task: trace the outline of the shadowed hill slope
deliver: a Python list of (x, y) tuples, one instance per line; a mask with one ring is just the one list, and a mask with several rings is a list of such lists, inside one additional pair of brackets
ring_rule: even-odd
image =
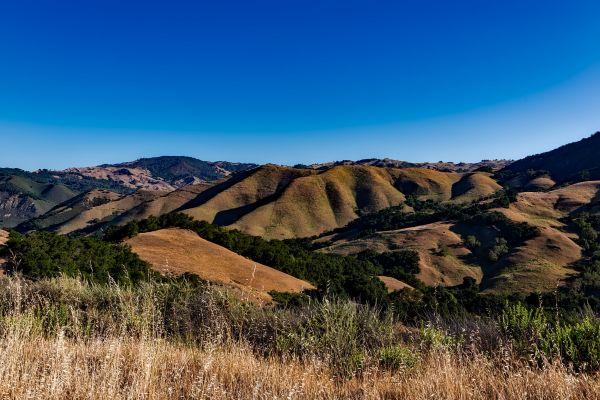
[(593, 180), (600, 179), (600, 145), (600, 131), (587, 138), (562, 146), (549, 152), (533, 155), (512, 163), (499, 172), (503, 180), (514, 186), (522, 186), (526, 184), (532, 179), (538, 177), (540, 173), (548, 173), (548, 178), (560, 183), (570, 181)]

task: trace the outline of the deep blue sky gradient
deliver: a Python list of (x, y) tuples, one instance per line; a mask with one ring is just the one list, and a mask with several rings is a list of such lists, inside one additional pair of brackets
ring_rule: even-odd
[(600, 128), (600, 2), (596, 1), (363, 1), (127, 1), (100, 0), (20, 1), (0, 3), (0, 165), (35, 169), (97, 164), (165, 154), (194, 156), (202, 159), (283, 163), (288, 164), (373, 157), (388, 157), (415, 161), (459, 160), (472, 161), (484, 158), (516, 158), (587, 136)]

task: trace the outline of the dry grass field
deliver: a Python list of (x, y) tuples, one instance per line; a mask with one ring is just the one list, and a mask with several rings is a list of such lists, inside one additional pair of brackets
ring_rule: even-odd
[[(115, 400), (136, 399), (382, 399), (505, 399), (600, 399), (600, 380), (596, 374), (577, 373), (559, 360), (548, 360), (538, 363), (516, 356), (509, 343), (493, 348), (491, 335), (495, 328), (484, 324), (469, 333), (465, 343), (447, 341), (439, 330), (427, 328), (419, 332), (372, 319), (373, 310), (363, 310), (349, 303), (325, 303), (298, 313), (239, 307), (213, 289), (197, 295), (188, 291), (187, 300), (168, 303), (160, 288), (149, 286), (134, 290), (115, 287), (94, 287), (75, 280), (63, 279), (30, 283), (13, 278), (1, 278), (0, 323), (0, 399), (111, 399)], [(184, 341), (168, 331), (169, 321), (183, 321), (188, 317), (195, 318), (194, 335)], [(309, 311), (316, 314), (324, 330), (313, 331), (304, 321), (294, 329), (294, 319)], [(301, 339), (302, 347), (296, 352), (283, 344), (301, 332), (311, 334)], [(397, 336), (386, 339), (389, 328), (402, 332), (414, 332), (404, 338)], [(161, 314), (167, 304), (177, 305), (168, 318)], [(343, 360), (352, 360), (350, 373), (343, 373)], [(391, 340), (392, 345), (377, 348), (377, 340)], [(366, 352), (364, 358), (353, 356), (357, 350)], [(283, 330), (270, 337), (274, 325)], [(268, 353), (267, 348), (280, 350)]]
[(84, 399), (88, 400), (163, 399), (283, 399), (374, 399), (409, 399), (413, 400), (438, 399), (495, 399), (516, 400), (537, 399), (541, 400), (600, 399), (600, 381), (594, 377), (572, 374), (562, 365), (552, 365), (540, 370), (508, 362), (502, 368), (483, 356), (467, 359), (447, 351), (440, 351), (429, 354), (415, 370), (391, 373), (374, 369), (365, 372), (363, 376), (347, 380), (338, 380), (330, 370), (318, 362), (261, 358), (243, 346), (201, 349), (172, 344), (161, 340), (133, 340), (125, 338), (99, 339), (84, 341), (67, 339), (63, 337), (44, 339), (25, 331), (16, 330), (0, 338), (0, 397), (7, 399)]

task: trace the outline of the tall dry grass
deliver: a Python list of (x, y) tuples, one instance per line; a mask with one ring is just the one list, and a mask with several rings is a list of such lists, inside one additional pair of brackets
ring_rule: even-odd
[[(600, 398), (600, 381), (596, 375), (575, 373), (558, 360), (541, 364), (517, 358), (508, 344), (490, 352), (479, 344), (480, 337), (458, 343), (432, 327), (408, 335), (384, 320), (380, 325), (350, 303), (329, 303), (298, 311), (262, 311), (233, 302), (224, 294), (209, 288), (190, 289), (189, 295), (201, 304), (189, 303), (189, 297), (166, 293), (169, 288), (151, 287), (136, 289), (91, 286), (76, 280), (62, 279), (33, 283), (14, 278), (0, 281), (0, 398), (21, 399), (352, 399), (559, 399)], [(202, 318), (190, 320), (191, 316), (179, 315), (184, 322), (174, 328), (171, 313), (185, 314), (172, 302), (204, 314)], [(333, 357), (347, 358), (355, 363), (349, 375), (348, 362), (334, 362)], [(257, 321), (258, 331), (252, 331), (253, 318)]]

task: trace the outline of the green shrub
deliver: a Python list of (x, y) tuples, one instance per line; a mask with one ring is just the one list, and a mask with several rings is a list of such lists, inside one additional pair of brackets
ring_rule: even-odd
[(575, 369), (585, 371), (597, 371), (600, 367), (600, 321), (586, 317), (572, 324), (566, 324), (557, 320), (552, 324), (541, 309), (529, 309), (520, 303), (506, 307), (500, 319), (500, 324), (502, 331), (517, 352), (528, 357), (533, 354), (537, 357), (543, 356), (550, 359), (559, 357), (564, 362), (572, 364)]
[(474, 250), (481, 246), (481, 242), (473, 235), (468, 235), (464, 242), (464, 246), (470, 250)]
[(426, 325), (422, 325), (420, 331), (420, 338), (421, 346), (427, 348), (437, 348), (457, 346), (463, 342), (462, 338), (453, 336), (448, 334), (442, 330), (431, 325), (430, 323)]
[(410, 369), (414, 368), (420, 361), (419, 355), (410, 349), (410, 348), (399, 345), (392, 345), (383, 347), (377, 350), (376, 356), (379, 364), (382, 368), (394, 371)]
[(125, 245), (108, 243), (96, 238), (87, 237), (75, 239), (48, 232), (37, 232), (27, 235), (22, 235), (12, 230), (4, 251), (11, 254), (8, 266), (9, 272), (18, 272), (32, 278), (55, 277), (63, 275), (74, 277), (81, 277), (88, 281), (105, 284), (114, 281), (121, 284), (130, 284), (159, 277), (158, 273), (154, 272), (147, 263), (143, 261)]
[(488, 253), (488, 259), (493, 262), (498, 261), (501, 257), (509, 252), (508, 242), (503, 238), (496, 238), (495, 242), (493, 246)]

